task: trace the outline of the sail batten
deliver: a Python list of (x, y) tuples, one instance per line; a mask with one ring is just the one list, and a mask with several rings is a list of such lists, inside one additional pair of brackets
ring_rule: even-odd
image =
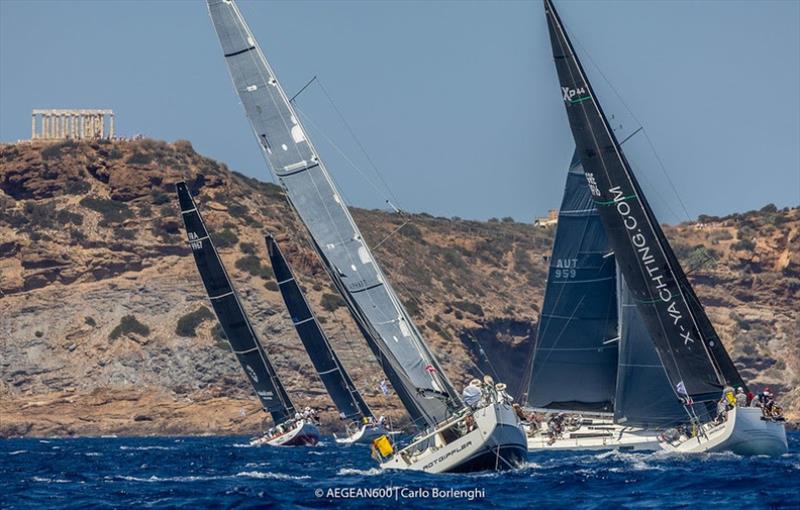
[(244, 311), (230, 279), (213, 244), (201, 216), (185, 183), (177, 183), (176, 189), (187, 235), (194, 259), (213, 309), (229, 343), (232, 353), (236, 356), (253, 387), (265, 410), (271, 413), (274, 423), (282, 423), (295, 414), (295, 408), (278, 377), (277, 373)]
[(562, 97), (587, 181), (621, 271), (632, 294), (675, 392), (699, 400), (718, 394), (724, 384), (740, 384), (741, 378), (724, 350), (702, 308), (692, 303), (693, 293), (679, 264), (638, 183), (591, 86), (551, 0), (544, 0), (546, 14), (555, 64), (560, 82)]
[(280, 291), (297, 332), (322, 382), (341, 415), (349, 419), (359, 421), (363, 418), (373, 416), (339, 359), (311, 309), (305, 296), (279, 246), (272, 236), (267, 236), (266, 241), (268, 253), (276, 280), (280, 283)]
[[(328, 172), (308, 137), (294, 109), (234, 2), (208, 0), (209, 11), (225, 55), (232, 55), (225, 59), (236, 89), (266, 160), (278, 183), (286, 192), (287, 199), (303, 223), (321, 258), (327, 260), (329, 271), (339, 273), (342, 282), (341, 291), (359, 311), (377, 350), (376, 356), (392, 358), (402, 378), (392, 382), (398, 392), (407, 395), (404, 404), (414, 407), (414, 413), (428, 425), (433, 425), (443, 420), (463, 404), (379, 267)], [(441, 400), (424, 398), (422, 394), (428, 390), (445, 393), (448, 398)], [(406, 387), (401, 390), (396, 386), (401, 383)], [(252, 47), (252, 51), (240, 51)]]

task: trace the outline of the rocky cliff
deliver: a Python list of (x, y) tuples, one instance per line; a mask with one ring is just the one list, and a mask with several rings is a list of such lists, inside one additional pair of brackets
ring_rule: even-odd
[[(216, 325), (184, 238), (174, 195), (174, 183), (185, 179), (196, 193), (207, 223), (248, 310), (297, 403), (323, 407), (327, 421), (336, 421), (332, 408), (288, 319), (264, 254), (263, 233), (275, 233), (347, 367), (373, 407), (402, 421), (400, 403), (377, 392), (380, 371), (303, 237), (302, 230), (278, 188), (228, 170), (226, 166), (196, 154), (190, 143), (143, 141), (0, 145), (0, 435), (251, 433), (259, 430), (263, 415)], [(495, 372), (516, 391), (527, 365), (542, 296), (552, 230), (508, 221), (480, 222), (354, 209), (354, 216), (405, 304), (457, 386), (482, 371)], [(779, 392), (793, 419), (800, 417), (800, 355), (797, 300), (800, 295), (800, 209), (764, 210), (670, 227), (667, 231), (722, 337), (746, 378), (758, 387), (768, 384)]]

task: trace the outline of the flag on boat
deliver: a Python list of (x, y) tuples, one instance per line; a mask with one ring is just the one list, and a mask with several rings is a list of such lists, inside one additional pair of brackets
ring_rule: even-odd
[(681, 380), (676, 384), (676, 388), (677, 392), (679, 395), (688, 396), (688, 393), (685, 386), (684, 382)]
[(425, 369), (428, 373), (432, 374), (436, 373), (436, 369), (432, 364), (428, 364), (425, 368)]
[(379, 387), (384, 396), (388, 396), (389, 394), (389, 388), (386, 380), (381, 380)]

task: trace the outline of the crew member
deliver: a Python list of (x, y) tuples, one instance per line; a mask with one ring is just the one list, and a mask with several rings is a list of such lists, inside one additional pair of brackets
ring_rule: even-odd
[(483, 395), (482, 384), (479, 379), (474, 379), (463, 389), (462, 396), (465, 404), (474, 409), (478, 407), (482, 399)]
[(747, 407), (747, 395), (742, 387), (737, 387), (735, 398), (737, 407)]

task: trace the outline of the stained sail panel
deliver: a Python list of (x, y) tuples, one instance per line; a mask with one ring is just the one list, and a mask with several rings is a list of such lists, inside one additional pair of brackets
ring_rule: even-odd
[[(376, 346), (384, 356), (395, 359), (407, 386), (404, 390), (428, 425), (432, 425), (446, 418), (450, 412), (463, 406), (458, 395), (434, 358), (391, 287), (384, 277), (323, 164), (307, 137), (297, 115), (267, 62), (234, 2), (223, 0), (208, 0), (209, 11), (220, 41), (232, 79), (260, 145), (271, 169), (331, 269), (340, 275), (344, 290), (363, 315), (375, 337)], [(424, 398), (426, 394), (441, 395), (441, 398)]]
[(275, 370), (262, 346), (243, 309), (236, 293), (212, 242), (199, 212), (185, 183), (177, 183), (177, 192), (189, 243), (199, 272), (215, 313), (233, 351), (250, 381), (265, 410), (270, 412), (275, 423), (282, 423), (295, 414), (295, 408), (278, 378)]
[(615, 422), (629, 426), (649, 428), (660, 428), (672, 426), (686, 421), (686, 411), (673, 390), (647, 329), (640, 315), (632, 295), (625, 284), (624, 279), (620, 275), (619, 279), (620, 321), (619, 361), (614, 413)]
[(344, 417), (351, 420), (358, 421), (365, 417), (371, 417), (372, 413), (353, 383), (337, 356), (315, 316), (309, 306), (304, 294), (273, 236), (266, 236), (266, 242), (269, 256), (275, 277), (295, 328), (319, 376), (337, 408)]
[[(730, 381), (720, 371), (710, 349), (720, 346), (709, 346), (707, 319), (700, 317), (704, 312), (691, 305), (686, 290), (685, 277), (633, 174), (622, 150), (605, 117), (551, 1), (544, 0), (555, 64), (561, 85), (561, 93), (588, 183), (619, 265), (676, 392), (685, 392), (696, 400), (718, 399), (722, 385)], [(705, 337), (697, 322), (704, 323)]]
[(536, 342), (528, 392), (528, 405), (538, 408), (612, 412), (617, 372), (617, 316), (615, 270), (614, 256), (610, 255), (606, 235), (585, 180), (581, 163), (576, 152), (572, 160), (567, 178), (552, 249), (548, 278)]

